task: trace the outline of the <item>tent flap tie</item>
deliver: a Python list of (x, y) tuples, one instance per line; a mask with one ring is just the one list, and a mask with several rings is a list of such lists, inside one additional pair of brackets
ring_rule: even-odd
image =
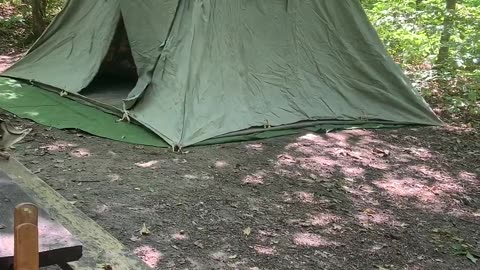
[(123, 106), (122, 110), (123, 114), (122, 118), (117, 120), (117, 122), (121, 122), (126, 120), (126, 121), (130, 123), (130, 118), (129, 111), (127, 110), (125, 102), (122, 102), (122, 106)]

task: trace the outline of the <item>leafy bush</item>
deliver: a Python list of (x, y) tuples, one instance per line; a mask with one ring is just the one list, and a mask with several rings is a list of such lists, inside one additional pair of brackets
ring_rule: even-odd
[(449, 50), (449, 57), (443, 69), (439, 70), (434, 69), (441, 45), (440, 39), (443, 31), (444, 19), (447, 14), (445, 0), (402, 1), (398, 0), (361, 0), (372, 22), (390, 53), (394, 58), (407, 72), (429, 103), (437, 107), (437, 112), (445, 117), (457, 119), (467, 122), (476, 121), (480, 118), (480, 0), (468, 0), (458, 1), (451, 31), (451, 37), (448, 44)]
[[(31, 38), (32, 12), (31, 8), (29, 4), (30, 0), (0, 0), (0, 38), (5, 41), (0, 43), (0, 52), (17, 47), (23, 48), (27, 47), (35, 40)], [(47, 0), (47, 7), (45, 17), (47, 24), (51, 21), (56, 14), (60, 11), (64, 4), (65, 0)]]

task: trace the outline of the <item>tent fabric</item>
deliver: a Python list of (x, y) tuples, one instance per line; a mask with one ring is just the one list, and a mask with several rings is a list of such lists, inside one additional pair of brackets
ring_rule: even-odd
[(141, 1), (120, 1), (123, 18), (129, 39), (132, 40), (131, 45), (132, 54), (135, 60), (136, 66), (138, 67), (139, 79), (136, 86), (131, 92), (125, 101), (129, 109), (134, 105), (136, 100), (140, 97), (152, 80), (152, 76), (158, 61), (162, 53), (163, 48), (169, 33), (170, 26), (175, 16), (179, 0), (165, 0), (161, 1), (155, 0), (143, 0)]
[(116, 121), (118, 117), (95, 108), (67, 98), (62, 97), (56, 93), (48, 91), (44, 91), (39, 88), (12, 79), (0, 78), (0, 107), (20, 117), (33, 120), (38, 123), (60, 129), (78, 129), (97, 136), (128, 143), (146, 145), (160, 147), (169, 147), (164, 141), (155, 134), (140, 126)]
[(68, 92), (77, 93), (86, 87), (94, 77), (103, 59), (107, 52), (115, 32), (116, 25), (120, 17), (119, 1), (89, 1), (67, 1), (64, 9), (29, 51), (25, 57), (20, 60), (11, 68), (6, 71), (4, 75), (43, 83)]
[(25, 57), (4, 74), (10, 77), (35, 81), (80, 95), (92, 80), (109, 48), (118, 22), (122, 17), (124, 23), (139, 79), (124, 101), (132, 117), (173, 146), (184, 147), (239, 132), (246, 134), (254, 127), (269, 126), (286, 129), (300, 123), (338, 122), (347, 127), (366, 120), (373, 124), (408, 124), (437, 125), (441, 123), (387, 52), (367, 17), (359, 1), (301, 0), (152, 0), (138, 1), (116, 0), (70, 0), (63, 11)]
[[(62, 97), (56, 93), (49, 91), (43, 91), (37, 87), (26, 84), (12, 79), (0, 78), (0, 107), (20, 117), (33, 120), (38, 123), (60, 129), (77, 129), (98, 136), (113, 140), (127, 143), (168, 148), (168, 144), (154, 133), (140, 126), (116, 121), (116, 116), (99, 109), (68, 98)], [(280, 136), (297, 134), (304, 131), (319, 132), (327, 132), (347, 127), (340, 121), (324, 122), (302, 129), (254, 130), (244, 134), (230, 135), (209, 139), (198, 144), (203, 145), (264, 139)], [(379, 124), (372, 124), (367, 122), (349, 123), (350, 128), (375, 128), (398, 127), (387, 123)]]

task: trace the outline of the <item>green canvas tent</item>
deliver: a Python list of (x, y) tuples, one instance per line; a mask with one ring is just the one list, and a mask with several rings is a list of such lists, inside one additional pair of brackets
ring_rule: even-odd
[(25, 80), (49, 89), (61, 91), (69, 97), (116, 112), (127, 111), (129, 116), (155, 133), (172, 146), (184, 147), (212, 139), (258, 132), (266, 127), (275, 130), (315, 126), (355, 127), (365, 124), (392, 125), (437, 125), (441, 123), (388, 54), (358, 0), (141, 0), (70, 0), (45, 32), (22, 59), (2, 75)]

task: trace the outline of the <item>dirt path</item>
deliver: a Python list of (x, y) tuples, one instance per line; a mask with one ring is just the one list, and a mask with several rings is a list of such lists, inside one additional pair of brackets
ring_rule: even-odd
[[(176, 154), (164, 149), (135, 146), (106, 140), (73, 131), (61, 131), (38, 126), (19, 119), (11, 121), (16, 124), (34, 126), (34, 132), (14, 151), (19, 160), (120, 240), (145, 261), (159, 269), (479, 269), (466, 256), (454, 255), (454, 249), (480, 250), (480, 221), (480, 137), (474, 130), (470, 131), (443, 128), (405, 129), (382, 131), (350, 131), (327, 134), (305, 134), (262, 141), (191, 148), (188, 153)], [(144, 223), (149, 230), (150, 235), (139, 235)]]

